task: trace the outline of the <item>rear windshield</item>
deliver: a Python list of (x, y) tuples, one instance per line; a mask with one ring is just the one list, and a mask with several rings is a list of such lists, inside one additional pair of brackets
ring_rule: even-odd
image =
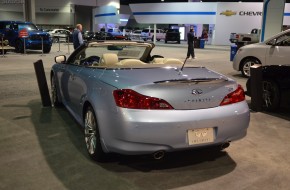
[(178, 33), (180, 31), (177, 29), (168, 29), (167, 33), (168, 32), (174, 32)]
[(16, 29), (19, 30), (17, 29), (21, 29), (25, 28), (29, 30), (29, 31), (38, 30), (38, 29), (35, 25), (30, 23), (31, 24), (27, 24), (23, 23), (24, 24), (18, 24), (18, 28), (17, 28), (17, 24), (14, 25), (15, 29)]

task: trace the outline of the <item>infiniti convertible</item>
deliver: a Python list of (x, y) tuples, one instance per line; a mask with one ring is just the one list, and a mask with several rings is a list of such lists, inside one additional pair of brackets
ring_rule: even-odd
[(57, 56), (50, 75), (51, 81), (52, 100), (54, 107), (62, 105), (70, 112), (75, 119), (84, 129), (84, 139), (89, 155), (96, 161), (104, 160), (109, 153), (116, 153), (129, 155), (146, 154), (153, 154), (155, 159), (163, 158), (165, 152), (169, 152), (214, 146), (228, 147), (229, 142), (245, 137), (249, 126), (250, 114), (243, 88), (233, 80), (223, 75), (203, 67), (189, 65), (176, 58), (170, 58), (150, 54), (155, 44), (142, 42), (114, 41), (100, 41), (84, 44), (74, 51), (68, 58), (63, 55)]

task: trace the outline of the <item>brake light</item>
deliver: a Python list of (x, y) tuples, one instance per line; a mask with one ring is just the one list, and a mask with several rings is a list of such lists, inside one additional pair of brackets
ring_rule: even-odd
[(237, 40), (239, 37), (239, 35), (236, 35)]
[(129, 89), (122, 89), (118, 90), (115, 90), (113, 93), (114, 98), (117, 106), (125, 108), (136, 109), (159, 109), (164, 110), (173, 109), (173, 107), (168, 103), (164, 100), (158, 98), (146, 96), (138, 93), (133, 90)]
[(238, 88), (233, 92), (232, 92), (226, 96), (220, 104), (220, 106), (227, 105), (243, 101), (245, 100), (245, 93), (242, 87), (240, 86), (242, 85), (238, 85)]

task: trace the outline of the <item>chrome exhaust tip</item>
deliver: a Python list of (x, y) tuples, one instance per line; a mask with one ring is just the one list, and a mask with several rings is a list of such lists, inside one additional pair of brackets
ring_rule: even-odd
[(226, 142), (221, 145), (221, 150), (223, 150), (229, 147), (230, 146), (230, 142)]
[(165, 152), (163, 151), (158, 151), (154, 153), (153, 152), (153, 157), (155, 160), (159, 160), (163, 158), (165, 156)]

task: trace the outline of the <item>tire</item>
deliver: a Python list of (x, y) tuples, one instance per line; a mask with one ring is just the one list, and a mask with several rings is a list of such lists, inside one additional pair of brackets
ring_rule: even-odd
[(51, 90), (52, 106), (55, 107), (60, 107), (62, 104), (58, 95), (58, 93), (56, 83), (55, 77), (54, 74), (51, 78)]
[(157, 41), (160, 41), (162, 39), (157, 39)]
[(167, 40), (165, 40), (165, 43), (167, 43)]
[(176, 43), (180, 44), (180, 40)]
[(246, 77), (250, 77), (250, 67), (255, 64), (262, 64), (255, 58), (246, 58), (242, 63), (240, 67), (241, 67), (240, 69), (243, 76)]
[(17, 40), (19, 41), (16, 41), (15, 48), (16, 53), (24, 53), (24, 46), (22, 41), (21, 40)]
[(276, 82), (275, 82), (271, 80), (263, 80), (262, 84), (263, 90), (262, 96), (263, 102), (263, 109), (266, 111), (273, 111), (277, 110), (280, 106), (280, 101), (281, 95), (279, 87)]
[(53, 39), (53, 43), (58, 43), (59, 42), (59, 38), (55, 37)]
[(49, 53), (51, 50), (51, 46), (47, 46), (49, 45), (43, 47), (43, 53)]
[(92, 107), (90, 106), (88, 106), (85, 112), (84, 119), (84, 125), (85, 141), (88, 153), (91, 158), (96, 161), (104, 161), (105, 159), (106, 154), (104, 152), (102, 148), (100, 139), (100, 135), (96, 118), (95, 113)]

